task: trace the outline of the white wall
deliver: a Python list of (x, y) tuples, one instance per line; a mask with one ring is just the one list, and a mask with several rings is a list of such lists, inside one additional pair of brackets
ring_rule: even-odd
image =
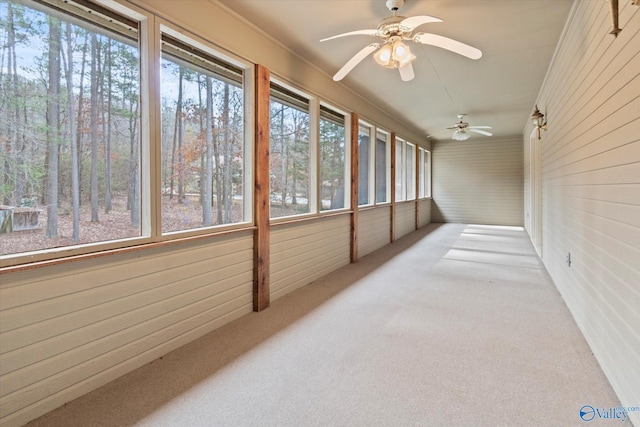
[[(537, 102), (542, 112), (547, 115), (548, 128), (539, 142), (542, 153), (542, 251), (544, 263), (624, 406), (640, 405), (640, 34), (640, 8), (629, 1), (620, 1), (620, 26), (623, 30), (616, 38), (608, 34), (611, 26), (608, 2), (576, 1)], [(634, 425), (640, 425), (640, 412), (630, 414)], [(528, 151), (530, 124), (525, 130), (524, 147)], [(527, 192), (534, 184), (525, 173)], [(572, 261), (569, 267), (565, 261), (570, 252)]]
[(270, 284), (271, 300), (276, 299), (302, 286), (306, 285), (336, 269), (350, 263), (350, 213), (288, 224), (272, 225), (270, 239)]
[(423, 227), (431, 222), (431, 199), (424, 199), (419, 201), (418, 212), (419, 216), (418, 221), (419, 219), (419, 227)]
[(389, 205), (372, 208), (367, 208), (359, 212), (357, 237), (358, 241), (358, 256), (362, 257), (390, 243), (391, 217), (391, 207)]
[(523, 225), (523, 148), (521, 138), (494, 139), (489, 137), (475, 136), (465, 141), (446, 140), (432, 143), (432, 177), (433, 183), (432, 222), (442, 222), (511, 225)]
[(416, 201), (409, 201), (407, 202), (401, 202), (396, 204), (396, 209), (395, 220), (396, 224), (395, 231), (395, 238), (398, 239), (416, 230), (416, 217)]
[(0, 338), (2, 342), (0, 358), (0, 419), (3, 425), (19, 425), (155, 359), (251, 311), (253, 298), (253, 232), (245, 231), (237, 234), (109, 256), (102, 256), (3, 275), (0, 287)]

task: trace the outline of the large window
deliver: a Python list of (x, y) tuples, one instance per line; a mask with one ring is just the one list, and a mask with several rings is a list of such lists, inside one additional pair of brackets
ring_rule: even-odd
[(405, 148), (406, 146), (405, 141), (399, 138), (396, 138), (395, 167), (395, 201), (402, 201), (406, 200), (406, 186), (405, 163), (406, 156), (405, 153)]
[(376, 198), (376, 203), (386, 203), (390, 201), (390, 136), (388, 133), (378, 130), (376, 140), (375, 165)]
[(431, 152), (427, 150), (420, 148), (420, 169), (419, 182), (420, 186), (419, 190), (419, 194), (421, 198), (427, 198), (431, 197)]
[(346, 157), (348, 152), (345, 142), (345, 116), (321, 104), (320, 109), (319, 136), (320, 164), (320, 210), (327, 210), (339, 209), (348, 207), (349, 194), (346, 190), (345, 179), (348, 175)]
[(270, 109), (270, 217), (274, 218), (310, 213), (311, 185), (310, 162), (310, 122), (309, 103), (308, 99), (284, 87), (272, 82), (271, 86)]
[(162, 232), (187, 230), (215, 225), (244, 222), (244, 103), (242, 70), (182, 40), (163, 34), (162, 41), (161, 99), (162, 119)]
[(0, 99), (1, 186), (0, 191), (0, 256), (34, 251), (143, 236), (141, 204), (143, 188), (141, 180), (141, 129), (141, 51), (138, 40), (139, 22), (95, 6), (81, 6), (72, 2), (57, 2), (55, 10), (41, 2), (4, 0), (0, 4), (0, 37), (2, 41)]
[(372, 155), (371, 150), (371, 139), (373, 132), (373, 128), (370, 126), (363, 123), (359, 124), (358, 141), (358, 204), (359, 206), (372, 204), (371, 196), (370, 192), (373, 184), (370, 182), (372, 162), (371, 159)]
[(405, 150), (406, 158), (405, 164), (406, 194), (406, 200), (414, 200), (416, 197), (416, 146), (413, 144), (407, 142)]

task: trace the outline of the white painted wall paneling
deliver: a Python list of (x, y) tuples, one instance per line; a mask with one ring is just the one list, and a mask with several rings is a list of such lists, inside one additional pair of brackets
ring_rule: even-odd
[(432, 169), (433, 185), (432, 222), (442, 222), (510, 225), (523, 226), (524, 207), (523, 200), (523, 147), (521, 139), (493, 139), (486, 137), (475, 137), (465, 141), (439, 141), (432, 144), (432, 153), (433, 165)]
[(401, 202), (396, 204), (396, 213), (395, 217), (396, 223), (396, 229), (395, 238), (398, 239), (416, 230), (416, 219), (415, 215), (416, 211), (416, 203), (414, 199), (413, 201)]
[(146, 251), (93, 259), (4, 275), (0, 289), (0, 339), (3, 343), (0, 352), (0, 416), (3, 422), (19, 424), (60, 405), (199, 337), (252, 310), (253, 263), (252, 232), (242, 232), (232, 236), (221, 236), (207, 244), (202, 241), (162, 247)]
[[(640, 216), (640, 46), (640, 8), (628, 2), (620, 2), (620, 26), (624, 29), (616, 39), (608, 33), (611, 28), (608, 3), (577, 1), (575, 5), (537, 102), (547, 116), (549, 127), (542, 137), (543, 233), (543, 261), (624, 406), (637, 406), (640, 401), (640, 385), (636, 373), (640, 372)], [(629, 413), (633, 423), (640, 426), (640, 413)], [(564, 261), (570, 252), (571, 267)]]
[(390, 243), (391, 215), (390, 205), (379, 206), (379, 207), (363, 209), (359, 212), (358, 223), (358, 253), (360, 257), (364, 256)]
[(306, 285), (336, 269), (348, 264), (350, 260), (350, 218), (349, 214), (345, 214), (288, 224), (272, 225), (271, 228), (270, 283), (271, 299), (274, 300), (302, 286)]

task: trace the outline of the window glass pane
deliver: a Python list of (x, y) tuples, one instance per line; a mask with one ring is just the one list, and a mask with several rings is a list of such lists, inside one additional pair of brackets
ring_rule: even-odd
[(370, 127), (359, 125), (358, 144), (358, 205), (366, 205), (371, 203), (369, 199), (370, 159), (370, 147), (371, 129)]
[(231, 66), (181, 41), (163, 34), (161, 82), (162, 108), (162, 229), (164, 233), (239, 222), (243, 221), (243, 157), (244, 148), (242, 71)]
[(345, 132), (344, 117), (322, 106), (321, 105), (319, 136), (320, 157), (320, 210), (340, 209), (345, 207)]
[(406, 189), (404, 185), (405, 177), (404, 167), (403, 162), (404, 157), (403, 152), (404, 145), (405, 145), (404, 141), (397, 139), (396, 142), (395, 167), (395, 171), (396, 201), (400, 201), (405, 200), (406, 196), (404, 192)]
[(310, 181), (309, 171), (310, 167), (309, 126), (309, 109), (307, 100), (291, 92), (272, 83), (270, 107), (271, 126), (270, 141), (270, 213), (271, 218), (309, 213)]
[(375, 160), (376, 178), (376, 203), (383, 203), (387, 202), (387, 183), (388, 179), (387, 154), (388, 134), (381, 132), (377, 132)]
[(418, 185), (419, 183), (418, 192), (418, 198), (425, 198), (424, 174), (425, 170), (424, 165), (425, 150), (419, 147), (418, 152), (418, 167), (419, 165), (418, 174)]
[(0, 255), (10, 254), (141, 236), (140, 114), (140, 57), (137, 23), (97, 7), (90, 12), (72, 2), (61, 4), (55, 10), (39, 3), (0, 1), (0, 38), (3, 42), (0, 68), (3, 74), (0, 90), (0, 137), (2, 141), (0, 203)]
[(416, 157), (415, 145), (408, 143), (406, 145), (406, 162), (405, 166), (406, 176), (406, 199), (411, 200), (416, 198), (415, 187), (416, 177), (415, 173)]
[(425, 170), (424, 180), (425, 192), (424, 197), (431, 197), (431, 152), (425, 150), (424, 164)]

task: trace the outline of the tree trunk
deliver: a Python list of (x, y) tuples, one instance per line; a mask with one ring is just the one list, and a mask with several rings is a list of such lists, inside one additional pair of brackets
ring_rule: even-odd
[(66, 27), (67, 49), (67, 67), (66, 72), (67, 94), (67, 100), (70, 124), (69, 122), (70, 133), (72, 165), (71, 169), (72, 177), (71, 189), (72, 195), (72, 207), (73, 229), (72, 240), (77, 242), (80, 238), (80, 229), (79, 224), (80, 220), (79, 201), (79, 170), (78, 166), (79, 162), (78, 149), (76, 142), (76, 125), (74, 113), (73, 74), (73, 56), (72, 33), (71, 24), (67, 22)]
[(106, 47), (104, 67), (107, 69), (102, 74), (107, 76), (107, 99), (105, 103), (103, 94), (102, 110), (103, 116), (103, 136), (105, 148), (105, 198), (104, 205), (105, 213), (109, 213), (112, 209), (112, 183), (111, 140), (111, 128), (112, 116), (111, 112), (112, 94), (112, 64), (111, 42), (110, 38)]
[(91, 85), (90, 89), (91, 109), (90, 118), (91, 140), (91, 177), (90, 181), (91, 201), (91, 222), (99, 222), (99, 214), (98, 205), (99, 201), (98, 172), (98, 84), (98, 63), (97, 58), (100, 53), (98, 43), (97, 36), (94, 32), (91, 36)]
[(232, 147), (229, 135), (229, 98), (230, 84), (225, 82), (224, 91), (223, 117), (224, 133), (224, 144), (223, 148), (224, 158), (224, 198), (224, 223), (232, 223), (232, 203), (231, 176), (232, 172), (231, 163), (231, 151)]
[(203, 196), (203, 201), (202, 205), (203, 209), (203, 226), (212, 226), (212, 194), (213, 164), (212, 160), (213, 152), (213, 134), (212, 130), (213, 114), (212, 89), (212, 84), (211, 77), (207, 76), (206, 79), (206, 115), (205, 124), (206, 128), (205, 137), (205, 169), (205, 176), (200, 180), (204, 183)]
[(180, 65), (179, 72), (178, 97), (176, 107), (174, 127), (173, 141), (172, 148), (171, 169), (170, 190), (170, 199), (173, 199), (175, 179), (176, 169), (176, 165), (175, 161), (178, 139), (178, 134), (182, 127), (179, 124), (181, 120), (182, 110), (182, 91), (183, 69)]
[[(78, 155), (77, 173), (80, 178), (82, 175), (82, 166), (80, 160), (82, 153), (81, 149), (82, 147), (82, 129), (83, 119), (84, 97), (84, 81), (86, 60), (86, 56), (88, 48), (88, 37), (85, 32), (84, 44), (83, 42), (82, 53), (81, 66), (79, 80), (79, 88), (76, 125), (76, 137), (75, 144)], [(81, 188), (83, 184), (79, 178), (78, 189), (79, 194), (82, 194)], [(82, 201), (79, 195), (78, 202), (80, 207)]]
[(60, 90), (60, 80), (61, 26), (60, 21), (49, 16), (48, 77), (49, 85), (47, 93), (47, 129), (48, 161), (47, 177), (48, 183), (47, 190), (47, 218), (46, 237), (53, 238), (58, 237), (57, 216), (58, 192), (59, 144), (59, 131), (60, 125), (59, 121), (60, 113), (59, 106)]

